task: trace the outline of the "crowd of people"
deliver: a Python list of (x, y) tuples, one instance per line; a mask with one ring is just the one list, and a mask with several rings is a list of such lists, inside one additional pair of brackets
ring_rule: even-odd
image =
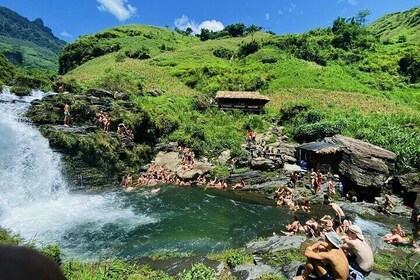
[[(144, 173), (138, 176), (137, 180), (133, 180), (131, 172), (122, 178), (121, 184), (126, 190), (131, 190), (137, 186), (152, 186), (168, 184), (184, 186), (193, 185), (198, 185), (205, 186), (209, 188), (226, 189), (229, 187), (226, 181), (215, 177), (210, 179), (203, 175), (198, 176), (196, 179), (187, 180), (179, 177), (175, 171), (165, 169), (163, 166), (152, 163)], [(178, 149), (178, 155), (179, 163), (181, 167), (179, 172), (184, 173), (194, 168), (195, 166), (195, 154), (190, 148), (179, 146)], [(243, 180), (231, 186), (232, 190), (245, 188), (246, 184), (244, 180)]]

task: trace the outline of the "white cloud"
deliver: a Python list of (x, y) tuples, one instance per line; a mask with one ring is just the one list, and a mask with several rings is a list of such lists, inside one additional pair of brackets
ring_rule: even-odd
[(174, 23), (175, 27), (176, 27), (181, 30), (185, 30), (189, 27), (192, 29), (194, 34), (196, 34), (201, 33), (201, 29), (207, 29), (211, 31), (219, 31), (224, 29), (224, 25), (219, 21), (215, 20), (208, 20), (201, 22), (203, 23), (197, 24), (194, 20), (190, 20), (187, 16), (183, 15), (182, 16), (181, 18), (176, 18)]
[(356, 6), (358, 4), (358, 0), (348, 0), (348, 3), (354, 6)]
[(293, 3), (289, 3), (289, 6), (288, 11), (291, 12), (296, 8), (296, 4)]
[(265, 16), (266, 20), (269, 20), (270, 18), (270, 14), (268, 13), (267, 12)]
[(97, 6), (99, 10), (104, 12), (108, 12), (115, 16), (119, 21), (124, 21), (129, 18), (136, 14), (137, 10), (137, 8), (127, 3), (129, 1), (127, 0), (97, 0), (101, 5)]
[(66, 31), (62, 31), (60, 34), (61, 36), (66, 37), (72, 38), (73, 36), (67, 32)]
[(279, 15), (283, 15), (283, 12), (280, 8), (278, 12)]

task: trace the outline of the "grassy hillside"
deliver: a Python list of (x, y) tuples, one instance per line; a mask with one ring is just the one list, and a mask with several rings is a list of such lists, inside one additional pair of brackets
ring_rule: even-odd
[(4, 36), (0, 36), (0, 48), (2, 53), (12, 62), (16, 65), (25, 67), (33, 69), (45, 69), (55, 73), (58, 71), (57, 54), (48, 49), (44, 47), (41, 47), (31, 42)]
[(58, 69), (57, 58), (58, 53), (63, 47), (67, 43), (55, 37), (50, 29), (44, 25), (42, 20), (38, 18), (33, 21), (29, 21), (28, 19), (5, 7), (0, 7), (0, 52), (4, 54), (9, 61), (18, 66), (30, 69), (41, 69), (56, 73)]
[[(420, 94), (418, 83), (417, 57), (420, 43), (408, 37), (408, 41), (402, 43), (384, 44), (372, 33), (375, 25), (365, 28), (352, 21), (338, 18), (331, 28), (314, 30), (304, 34), (280, 36), (259, 32), (252, 36), (232, 38), (228, 36), (214, 40), (202, 41), (195, 37), (186, 36), (163, 28), (133, 25), (109, 29), (94, 35), (86, 36), (67, 46), (60, 55), (60, 66), (62, 70), (71, 70), (63, 78), (66, 83), (78, 84), (81, 88), (100, 87), (114, 91), (130, 92), (132, 103), (152, 119), (148, 131), (162, 141), (180, 141), (196, 149), (197, 153), (212, 157), (218, 156), (222, 150), (229, 148), (240, 157), (239, 145), (243, 142), (246, 127), (250, 126), (260, 132), (266, 131), (270, 123), (285, 125), (290, 136), (297, 141), (311, 141), (339, 133), (365, 140), (396, 152), (399, 156), (399, 172), (420, 170)], [(224, 113), (209, 106), (208, 100), (214, 96), (217, 90), (257, 90), (270, 97), (271, 101), (267, 106), (267, 114), (260, 116), (250, 116), (240, 112)], [(148, 96), (147, 92), (154, 87), (164, 90), (165, 94), (159, 97)], [(132, 114), (121, 115), (116, 118), (122, 118), (135, 127), (136, 116)], [(417, 13), (418, 9), (410, 11), (406, 22), (412, 22)], [(135, 135), (142, 135), (140, 128), (135, 128)], [(417, 24), (409, 28), (419, 28)], [(381, 22), (386, 22), (386, 17)]]
[(420, 41), (420, 8), (414, 8), (407, 11), (394, 13), (392, 14), (386, 15), (369, 25), (373, 32), (380, 37), (380, 40), (388, 43), (405, 42), (411, 42), (415, 43)]

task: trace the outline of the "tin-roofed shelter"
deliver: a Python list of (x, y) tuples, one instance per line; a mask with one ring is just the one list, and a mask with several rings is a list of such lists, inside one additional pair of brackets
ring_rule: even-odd
[(308, 169), (312, 168), (315, 170), (320, 170), (323, 172), (333, 171), (335, 174), (338, 170), (338, 165), (341, 161), (343, 145), (325, 142), (310, 142), (297, 147), (296, 154), (296, 158), (299, 163), (303, 160), (308, 163)]
[(216, 99), (218, 103), (218, 108), (221, 110), (241, 110), (247, 112), (262, 113), (264, 105), (271, 100), (267, 97), (262, 95), (258, 92), (240, 91), (218, 91), (216, 95)]

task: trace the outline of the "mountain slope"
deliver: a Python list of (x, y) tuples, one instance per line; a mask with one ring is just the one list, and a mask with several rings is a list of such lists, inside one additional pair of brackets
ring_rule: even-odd
[[(308, 142), (338, 133), (364, 140), (396, 152), (399, 157), (398, 168), (400, 172), (420, 170), (420, 95), (417, 84), (416, 59), (418, 42), (385, 44), (376, 38), (369, 29), (349, 20), (338, 18), (331, 28), (313, 30), (303, 34), (276, 36), (261, 32), (245, 37), (225, 37), (214, 40), (203, 41), (162, 28), (137, 25), (132, 25), (109, 29), (93, 35), (85, 36), (67, 46), (60, 55), (60, 68), (65, 74), (62, 81), (72, 87), (76, 85), (83, 90), (95, 87), (128, 93), (136, 109), (126, 113), (111, 108), (110, 114), (120, 121), (131, 124), (138, 141), (143, 141), (143, 134), (153, 135), (156, 141), (179, 141), (208, 157), (217, 157), (222, 150), (231, 149), (235, 156), (239, 156), (245, 127), (253, 127), (258, 133), (266, 131), (271, 121), (285, 126), (290, 139)], [(252, 116), (235, 112), (230, 114), (216, 110), (208, 103), (218, 90), (257, 91), (269, 96), (271, 100), (267, 105), (267, 114), (262, 116)], [(148, 95), (155, 88), (163, 90), (164, 94), (158, 97)], [(148, 121), (146, 126), (136, 126), (145, 115)], [(406, 63), (406, 71), (402, 71), (402, 63), (408, 58), (413, 58)], [(406, 22), (412, 22), (411, 16)]]
[(390, 42), (397, 42), (406, 41), (412, 43), (420, 43), (420, 7), (416, 7), (407, 11), (390, 14), (384, 16), (369, 25), (369, 27), (374, 33), (380, 37), (381, 41)]
[(28, 19), (5, 7), (0, 7), (0, 48), (2, 53), (12, 62), (16, 65), (32, 68), (47, 69), (55, 72), (57, 69), (57, 53), (65, 46), (66, 42), (59, 39), (54, 36), (50, 28), (44, 26), (43, 22), (40, 18), (30, 21)]

